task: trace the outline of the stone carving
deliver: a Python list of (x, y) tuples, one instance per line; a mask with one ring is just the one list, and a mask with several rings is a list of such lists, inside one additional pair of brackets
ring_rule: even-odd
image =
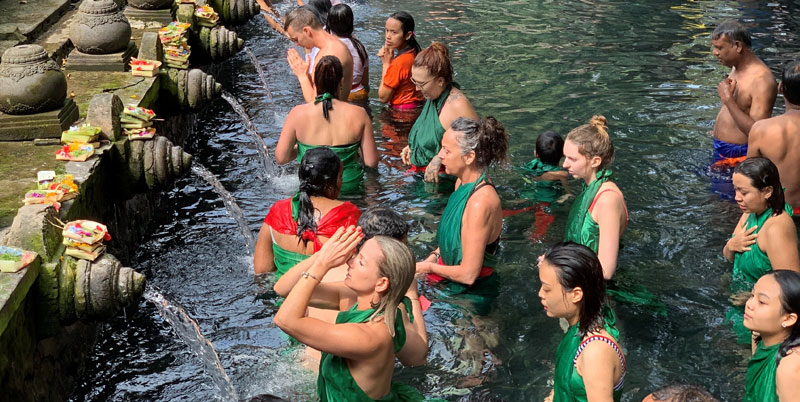
[(31, 114), (53, 110), (63, 106), (67, 91), (67, 83), (66, 78), (55, 61), (49, 58), (44, 48), (38, 45), (32, 44), (30, 45), (20, 45), (9, 49), (4, 52), (0, 64), (0, 111), (10, 114)]
[(129, 22), (118, 8), (116, 3), (111, 0), (84, 0), (80, 6), (75, 20), (70, 27), (70, 39), (80, 52), (90, 54), (108, 54), (123, 51), (128, 45), (131, 38), (131, 28)]
[(208, 3), (219, 15), (223, 23), (227, 25), (236, 25), (245, 23), (255, 16), (260, 14), (260, 8), (255, 0), (209, 0)]
[(221, 84), (217, 83), (214, 77), (198, 69), (185, 70), (173, 69), (162, 69), (161, 89), (160, 96), (164, 97), (166, 101), (165, 105), (170, 103), (178, 105), (182, 108), (195, 109), (200, 109), (209, 103), (221, 94), (222, 88)]
[(225, 60), (238, 52), (244, 47), (244, 43), (243, 39), (239, 38), (236, 33), (222, 26), (216, 26), (212, 28), (200, 27), (197, 33), (199, 39), (200, 45), (192, 48), (195, 53), (200, 53), (199, 56), (204, 59), (215, 62)]
[(65, 257), (60, 265), (58, 275), (58, 292), (59, 318), (64, 325), (80, 320), (98, 320), (111, 318), (123, 307), (132, 303), (142, 295), (145, 283), (145, 276), (130, 268), (123, 267), (117, 258), (106, 252), (93, 262), (69, 257)]
[(157, 10), (170, 8), (170, 6), (175, 2), (172, 0), (127, 0), (128, 6), (139, 9), (144, 10)]
[(135, 181), (141, 180), (142, 174), (148, 187), (152, 189), (165, 187), (190, 168), (192, 155), (187, 153), (179, 146), (175, 146), (166, 137), (156, 136), (153, 140), (143, 141), (129, 141), (130, 146), (127, 157), (129, 171)]

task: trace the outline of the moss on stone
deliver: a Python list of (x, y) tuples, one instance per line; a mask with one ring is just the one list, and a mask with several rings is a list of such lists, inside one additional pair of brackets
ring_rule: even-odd
[(59, 174), (64, 173), (64, 162), (55, 159), (55, 153), (60, 146), (36, 146), (30, 141), (24, 142), (0, 142), (0, 155), (4, 155), (0, 160), (0, 186), (3, 190), (0, 194), (0, 227), (6, 227), (10, 225), (18, 209), (23, 205), (22, 200), (26, 192), (36, 188), (36, 172), (42, 170), (54, 170)]

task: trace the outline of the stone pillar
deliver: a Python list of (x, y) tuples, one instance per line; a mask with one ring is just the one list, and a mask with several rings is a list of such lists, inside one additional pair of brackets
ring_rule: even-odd
[(67, 68), (74, 70), (107, 71), (127, 71), (130, 57), (136, 53), (136, 46), (131, 40), (131, 25), (113, 0), (84, 0), (81, 4), (75, 18), (70, 27), (70, 39), (76, 48), (70, 54), (67, 59)]
[(112, 93), (103, 93), (94, 96), (90, 101), (86, 118), (86, 122), (101, 129), (101, 134), (103, 138), (115, 141), (122, 139), (122, 130), (120, 120), (120, 115), (124, 107), (123, 103), (119, 97)]

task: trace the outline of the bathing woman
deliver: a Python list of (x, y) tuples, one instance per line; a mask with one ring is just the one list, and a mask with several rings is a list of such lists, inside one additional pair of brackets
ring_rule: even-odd
[(418, 107), (424, 99), (411, 80), (411, 70), (415, 57), (421, 48), (417, 42), (414, 30), (414, 18), (406, 12), (394, 12), (385, 22), (385, 45), (377, 52), (382, 64), (381, 83), (378, 90), (378, 95), (380, 102), (387, 103), (395, 109), (406, 109)]
[(441, 161), (437, 155), (441, 147), (442, 136), (456, 118), (463, 117), (477, 120), (478, 118), (471, 103), (453, 81), (453, 69), (450, 61), (448, 48), (443, 43), (433, 42), (429, 47), (423, 50), (416, 56), (411, 72), (411, 80), (425, 98), (423, 109), (411, 129), (409, 136), (409, 145), (402, 150), (401, 157), (404, 164), (411, 165), (413, 171), (423, 171), (425, 181), (436, 182), (440, 173)]
[(797, 319), (800, 314), (800, 273), (784, 270), (776, 270), (763, 275), (754, 286), (753, 291), (746, 304), (743, 324), (750, 330), (760, 334), (754, 354), (748, 364), (744, 402), (784, 402), (797, 401), (800, 396), (798, 388), (800, 381), (800, 324)]
[[(357, 255), (352, 256), (362, 236), (359, 231), (353, 228), (339, 229), (319, 252), (314, 263), (295, 284), (274, 318), (274, 322), (288, 334), (309, 346), (323, 351), (316, 390), (321, 401), (405, 401), (422, 400), (422, 396), (411, 387), (392, 383), (396, 354), (408, 341), (400, 314), (401, 301), (414, 278), (414, 258), (406, 246), (397, 240), (381, 236), (374, 237), (363, 244)], [(309, 305), (341, 311), (334, 324), (304, 316)], [(320, 283), (319, 278), (324, 277), (327, 271), (347, 262), (348, 268), (346, 279), (338, 284)]]
[(568, 218), (565, 240), (575, 242), (586, 246), (596, 253), (603, 267), (603, 275), (606, 280), (611, 279), (616, 270), (620, 238), (626, 227), (628, 218), (624, 198), (621, 191), (612, 180), (612, 173), (608, 166), (613, 162), (614, 148), (607, 130), (605, 117), (596, 115), (591, 118), (590, 122), (574, 129), (568, 133), (564, 146), (564, 161), (563, 166), (575, 179), (583, 180), (585, 186), (572, 205)]
[(538, 294), (548, 317), (565, 319), (570, 326), (556, 351), (553, 397), (553, 402), (591, 401), (619, 401), (626, 370), (625, 358), (619, 344), (619, 332), (615, 326), (615, 318), (611, 309), (605, 305), (605, 282), (600, 262), (593, 251), (586, 247), (572, 242), (554, 244), (541, 258), (538, 265), (541, 287)]
[(503, 125), (492, 117), (476, 120), (458, 117), (444, 134), (441, 149), (438, 154), (446, 173), (457, 177), (456, 189), (451, 195), (443, 212), (436, 238), (439, 247), (424, 261), (417, 263), (417, 273), (427, 273), (432, 281), (445, 279), (462, 285), (463, 290), (481, 280), (492, 276), (497, 262), (496, 252), (502, 227), (502, 214), (500, 198), (487, 176), (486, 171), (493, 163), (505, 161), (508, 142), (508, 138)]
[(278, 142), (275, 149), (275, 157), (278, 164), (286, 164), (296, 157), (300, 160), (308, 149), (320, 146), (328, 146), (340, 157), (344, 166), (342, 190), (345, 194), (358, 189), (363, 179), (362, 160), (364, 165), (375, 168), (378, 162), (377, 150), (372, 131), (372, 123), (364, 108), (334, 98), (342, 82), (343, 69), (338, 59), (330, 55), (321, 58), (315, 68), (314, 79), (317, 96), (314, 103), (298, 105), (292, 109), (286, 119)]
[[(765, 158), (754, 157), (746, 159), (734, 168), (733, 179), (736, 201), (743, 213), (734, 230), (732, 236), (726, 243), (723, 249), (723, 256), (734, 263), (731, 281), (732, 302), (740, 306), (744, 298), (748, 297), (753, 286), (760, 277), (773, 269), (781, 269), (800, 270), (800, 262), (798, 256), (796, 227), (790, 216), (785, 212), (786, 206), (777, 168), (772, 162)], [(728, 317), (734, 324), (734, 328), (740, 343), (750, 343), (750, 332), (741, 325), (741, 307), (728, 313)]]
[(298, 173), (300, 180), (299, 191), (294, 197), (278, 201), (272, 206), (261, 227), (254, 254), (254, 272), (260, 274), (277, 269), (276, 277), (280, 278), (287, 270), (320, 249), (323, 242), (339, 228), (355, 224), (360, 216), (360, 211), (352, 203), (337, 201), (342, 179), (342, 163), (335, 153), (326, 147), (310, 149), (301, 161)]

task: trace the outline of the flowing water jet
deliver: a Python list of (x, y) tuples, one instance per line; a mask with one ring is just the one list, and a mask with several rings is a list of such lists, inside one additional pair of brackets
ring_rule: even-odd
[(240, 117), (245, 127), (253, 139), (262, 162), (263, 167), (265, 172), (268, 177), (275, 176), (277, 169), (277, 167), (273, 159), (269, 158), (269, 149), (242, 105), (237, 100), (235, 97), (226, 91), (222, 91), (221, 97), (229, 103), (233, 109)]
[(220, 359), (212, 344), (203, 334), (195, 320), (190, 317), (183, 308), (167, 299), (156, 289), (148, 287), (144, 294), (144, 298), (156, 307), (160, 315), (172, 328), (175, 333), (189, 348), (194, 355), (200, 360), (206, 373), (211, 379), (218, 392), (219, 399), (228, 402), (234, 402), (239, 401), (238, 394), (230, 379), (223, 369)]
[(253, 65), (256, 69), (263, 85), (267, 93), (268, 98), (271, 104), (274, 106), (274, 102), (265, 72), (262, 67), (256, 56), (248, 47), (244, 47), (244, 50), (250, 59)]
[(214, 192), (218, 194), (222, 200), (229, 214), (237, 224), (240, 232), (245, 239), (246, 244), (251, 255), (252, 255), (255, 249), (256, 241), (244, 215), (244, 213), (236, 202), (234, 197), (227, 191), (215, 175), (198, 163), (194, 163), (191, 168), (192, 172), (212, 186)]

